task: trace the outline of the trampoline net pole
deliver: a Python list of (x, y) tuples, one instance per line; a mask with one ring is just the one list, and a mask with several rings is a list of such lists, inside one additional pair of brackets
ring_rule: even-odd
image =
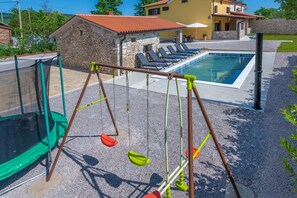
[(49, 162), (51, 165), (52, 159), (51, 148), (50, 131), (48, 113), (48, 107), (46, 89), (44, 73), (44, 66), (42, 62), (42, 60), (39, 61), (40, 73), (41, 79), (42, 91), (42, 95), (44, 106), (44, 113), (46, 129), (46, 133), (48, 142), (49, 152), (48, 150), (49, 156)]
[(62, 96), (63, 110), (64, 116), (67, 117), (66, 108), (65, 98), (64, 87), (63, 75), (62, 68), (62, 61), (60, 53), (58, 53), (57, 57), (59, 68), (60, 76), (61, 90)]
[(21, 87), (20, 82), (20, 77), (19, 75), (18, 62), (16, 54), (14, 57), (15, 63), (15, 67), (17, 80), (18, 90), (19, 97), (21, 109), (22, 114), (24, 114), (23, 104), (22, 95)]

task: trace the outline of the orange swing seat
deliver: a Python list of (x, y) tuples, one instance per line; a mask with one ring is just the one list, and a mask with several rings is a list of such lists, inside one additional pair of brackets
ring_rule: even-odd
[(113, 147), (117, 145), (119, 143), (113, 138), (112, 138), (109, 136), (103, 133), (101, 136), (101, 141), (105, 146), (109, 147)]
[[(195, 157), (196, 160), (200, 155), (200, 152), (198, 152), (198, 153)], [(197, 148), (193, 148), (193, 156), (194, 154), (197, 150)], [(188, 158), (189, 153), (187, 148), (186, 153), (186, 157)]]

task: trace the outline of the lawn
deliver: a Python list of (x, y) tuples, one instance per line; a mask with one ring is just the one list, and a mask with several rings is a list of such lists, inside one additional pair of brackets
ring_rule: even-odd
[(281, 44), (278, 49), (277, 52), (297, 52), (297, 35), (288, 35), (270, 34), (264, 34), (264, 40), (291, 40), (294, 42), (285, 42), (281, 43)]

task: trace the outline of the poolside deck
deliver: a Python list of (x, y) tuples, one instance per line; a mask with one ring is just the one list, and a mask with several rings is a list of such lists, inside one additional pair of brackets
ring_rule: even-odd
[[(56, 170), (61, 176), (59, 185), (52, 188), (45, 194), (41, 193), (36, 195), (43, 197), (140, 197), (158, 187), (165, 176), (165, 168), (163, 144), (163, 129), (165, 94), (156, 91), (158, 86), (162, 86), (162, 80), (154, 82), (151, 87), (152, 91), (150, 100), (151, 114), (150, 120), (151, 124), (149, 154), (152, 160), (151, 164), (146, 167), (138, 168), (131, 164), (127, 158), (128, 147), (127, 124), (127, 119), (125, 111), (125, 86), (116, 86), (117, 95), (116, 99), (117, 103), (116, 115), (121, 134), (118, 147), (111, 149), (104, 147), (98, 138), (101, 132), (100, 114), (96, 108), (89, 108), (79, 113), (77, 117)], [(251, 111), (243, 108), (205, 101), (205, 105), (236, 181), (252, 189), (257, 197), (295, 197), (291, 190), (290, 182), (282, 167), (282, 158), (285, 154), (284, 150), (279, 146), (279, 137), (287, 137), (296, 129), (285, 121), (280, 111), (288, 102), (295, 103), (296, 98), (287, 85), (293, 83), (291, 76), (291, 71), (297, 63), (297, 53), (275, 53), (274, 66), (270, 68), (270, 84), (267, 88), (267, 98), (264, 112)], [(195, 192), (200, 197), (224, 197), (228, 180), (212, 141), (210, 140), (203, 150), (199, 159), (195, 161)], [(131, 84), (135, 85), (130, 91), (131, 95), (132, 121), (132, 135), (131, 148), (139, 152), (146, 151), (146, 117), (146, 94), (141, 81), (131, 78)], [(173, 95), (170, 99), (170, 132), (170, 171), (178, 165), (178, 128), (177, 97)], [(44, 171), (44, 158), (9, 179), (0, 182), (0, 189), (6, 188)], [(207, 132), (206, 127), (196, 103), (194, 103), (194, 127), (196, 131), (194, 142), (200, 142)], [(37, 197), (31, 190), (32, 182), (6, 194), (5, 197)], [(76, 90), (66, 94), (68, 118), (72, 111), (80, 91)], [(97, 99), (97, 84), (89, 87), (84, 103)], [(53, 97), (51, 101), (52, 110), (61, 111), (62, 107), (59, 97)], [(113, 133), (109, 118), (104, 116), (104, 132)], [(182, 193), (172, 187), (173, 197), (187, 197), (187, 193)], [(113, 101), (112, 84), (105, 84), (111, 102)], [(186, 109), (185, 97), (183, 99), (183, 109)], [(199, 87), (200, 95), (206, 91)], [(186, 123), (186, 115), (184, 110), (184, 123)]]

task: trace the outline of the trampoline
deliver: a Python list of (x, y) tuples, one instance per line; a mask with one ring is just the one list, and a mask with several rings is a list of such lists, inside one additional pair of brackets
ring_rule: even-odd
[[(57, 112), (50, 111), (49, 98), (49, 94), (50, 72), (52, 63), (55, 57), (47, 60), (25, 60), (21, 61), (15, 58), (15, 68), (1, 68), (0, 75), (0, 180), (3, 180), (18, 172), (31, 164), (45, 154), (51, 152), (51, 148), (55, 146), (59, 139), (63, 137), (68, 125), (66, 114), (63, 85), (62, 71), (62, 66), (60, 56), (58, 56), (58, 61), (60, 68), (60, 73), (62, 96), (64, 115)], [(19, 63), (23, 62), (27, 64), (19, 68)]]

